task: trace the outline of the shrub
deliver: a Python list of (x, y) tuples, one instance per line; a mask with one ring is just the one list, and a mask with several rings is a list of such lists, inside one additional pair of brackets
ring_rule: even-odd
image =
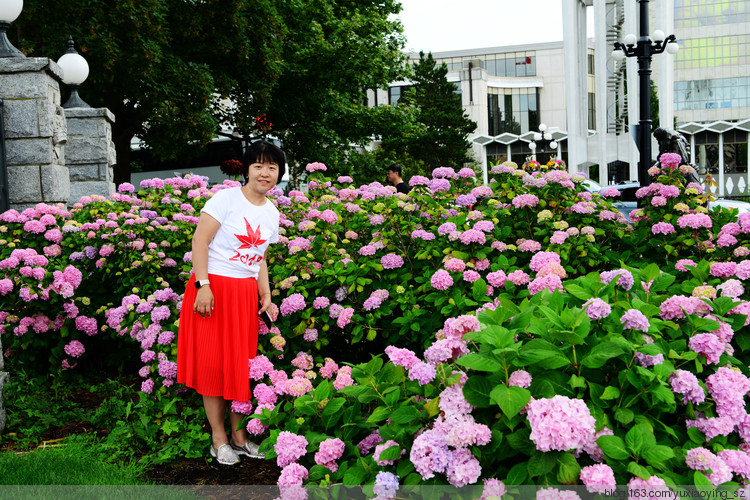
[[(266, 437), (262, 446), (284, 469), (280, 482), (289, 487), (308, 482), (376, 483), (392, 487), (394, 475), (404, 484), (470, 484), (492, 473), (508, 484), (593, 482), (595, 478), (657, 477), (681, 485), (696, 454), (718, 466), (740, 460), (732, 453), (744, 438), (744, 364), (732, 354), (734, 340), (741, 355), (745, 317), (745, 260), (750, 219), (721, 212), (703, 216), (698, 193), (682, 188), (669, 166), (660, 171), (659, 185), (646, 196), (666, 198), (637, 213), (635, 227), (628, 225), (606, 198), (580, 189), (584, 177), (557, 170), (529, 173), (510, 163), (493, 166), (490, 186), (477, 186), (473, 171), (437, 168), (432, 179), (415, 176), (410, 195), (397, 195), (393, 188), (374, 183), (356, 188), (349, 177), (328, 179), (323, 164), (308, 165), (310, 192), (271, 193), (282, 214), (281, 248), (268, 260), (276, 299), (274, 328), (261, 328), (260, 355), (251, 365), (255, 399), (243, 405), (249, 431)], [(84, 198), (69, 211), (47, 206), (1, 215), (0, 267), (7, 271), (0, 285), (3, 337), (10, 363), (30, 365), (48, 356), (55, 370), (98, 359), (97, 352), (109, 345), (138, 346), (122, 352), (143, 378), (137, 418), (124, 422), (113, 435), (132, 437), (146, 449), (160, 449), (158, 460), (200, 455), (209, 437), (201, 431), (195, 395), (174, 386), (175, 337), (183, 284), (191, 269), (189, 244), (197, 213), (211, 193), (237, 183), (208, 188), (200, 178), (144, 181), (138, 193), (128, 184), (110, 199)], [(728, 474), (712, 470), (704, 481), (721, 482)], [(563, 427), (575, 432), (564, 439), (549, 430)], [(544, 419), (562, 408), (572, 419)], [(699, 401), (701, 380), (713, 398)], [(735, 391), (728, 397), (720, 390), (732, 379)], [(693, 213), (676, 216), (682, 202)], [(684, 227), (677, 220), (694, 215)]]

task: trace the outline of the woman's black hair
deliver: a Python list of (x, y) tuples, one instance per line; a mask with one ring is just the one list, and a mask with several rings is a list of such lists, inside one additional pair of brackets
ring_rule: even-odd
[(267, 141), (259, 140), (251, 144), (245, 151), (242, 164), (242, 174), (245, 179), (248, 179), (249, 165), (256, 163), (275, 163), (279, 166), (277, 183), (280, 182), (285, 173), (286, 160), (284, 152), (277, 146)]

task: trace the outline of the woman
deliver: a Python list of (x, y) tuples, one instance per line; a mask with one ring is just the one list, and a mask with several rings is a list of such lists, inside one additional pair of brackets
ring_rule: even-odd
[(266, 141), (257, 141), (247, 149), (243, 161), (244, 186), (220, 190), (205, 204), (192, 240), (193, 274), (188, 282), (183, 301), (178, 334), (177, 381), (195, 389), (201, 395), (212, 434), (211, 454), (220, 464), (231, 465), (239, 462), (239, 455), (258, 457), (258, 446), (248, 441), (246, 429), (236, 429), (243, 416), (230, 410), (231, 438), (227, 436), (224, 423), (228, 400), (243, 402), (251, 400), (248, 359), (254, 358), (257, 350), (259, 313), (266, 311), (272, 305), (266, 257), (269, 244), (277, 242), (279, 233), (279, 212), (271, 201), (266, 199), (266, 193), (273, 188), (284, 173), (285, 157), (281, 149)]

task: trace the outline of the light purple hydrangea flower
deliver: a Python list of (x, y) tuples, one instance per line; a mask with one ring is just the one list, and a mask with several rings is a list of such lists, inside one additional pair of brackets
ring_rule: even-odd
[(611, 306), (600, 298), (591, 298), (584, 303), (582, 307), (584, 309), (591, 320), (597, 320), (606, 318), (611, 312)]

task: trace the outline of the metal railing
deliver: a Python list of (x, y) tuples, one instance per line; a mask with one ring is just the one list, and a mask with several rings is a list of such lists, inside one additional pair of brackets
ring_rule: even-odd
[(0, 98), (0, 213), (7, 211), (10, 207), (9, 200), (8, 177), (7, 171), (5, 142), (4, 125), (3, 104), (3, 100)]

